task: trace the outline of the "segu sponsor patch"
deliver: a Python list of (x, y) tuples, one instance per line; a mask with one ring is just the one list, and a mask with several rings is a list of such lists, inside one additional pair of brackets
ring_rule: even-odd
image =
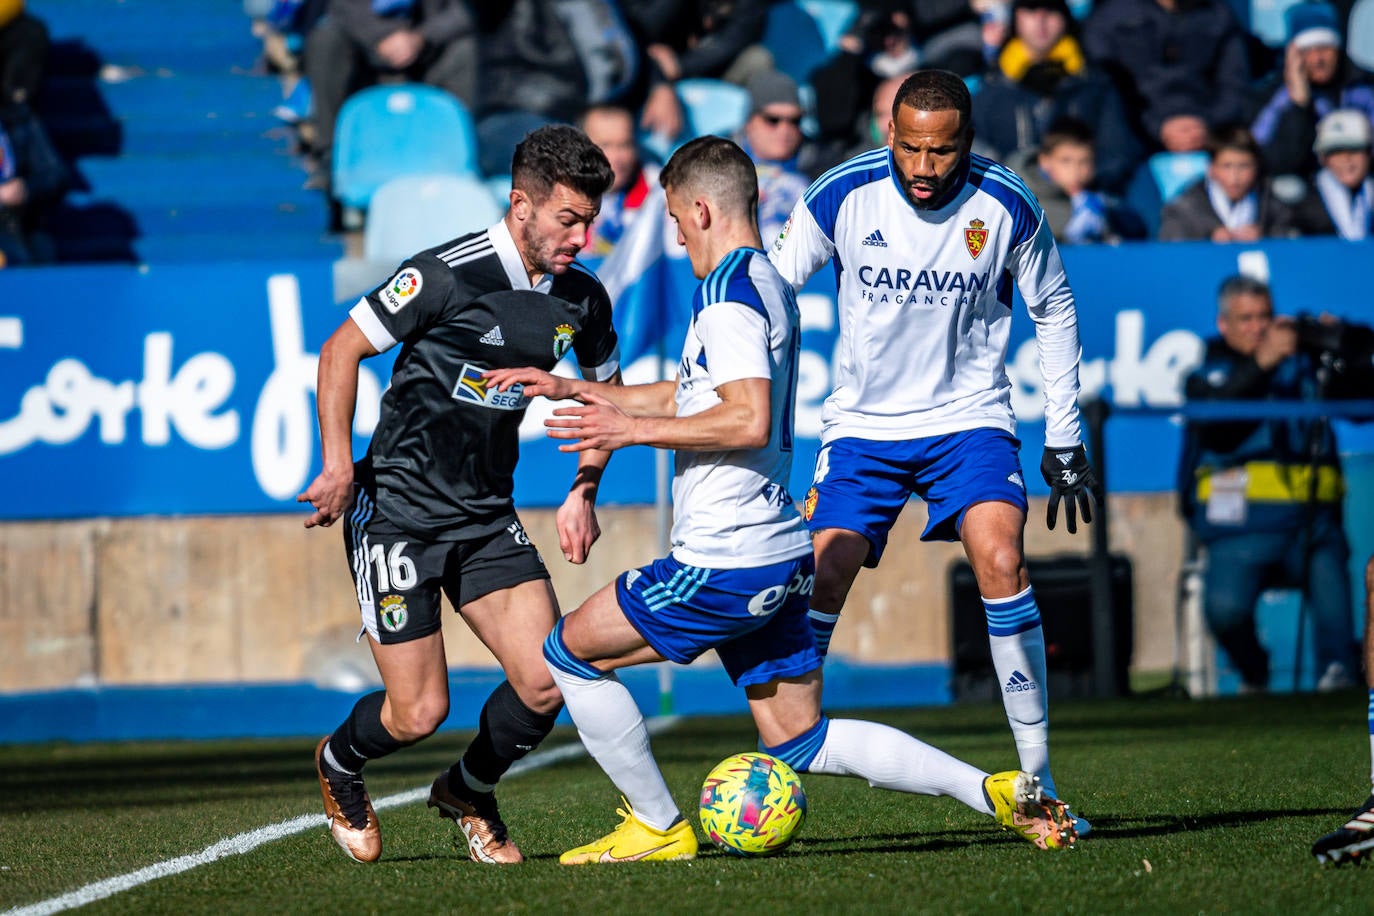
[(458, 400), (476, 404), (492, 409), (507, 410), (521, 410), (529, 404), (530, 399), (523, 394), (523, 386), (518, 384), (505, 391), (500, 391), (483, 377), (484, 367), (464, 364), (451, 396)]

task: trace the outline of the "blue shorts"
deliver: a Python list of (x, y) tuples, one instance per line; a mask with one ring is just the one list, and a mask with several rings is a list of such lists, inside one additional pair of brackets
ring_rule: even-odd
[(1020, 441), (1004, 430), (981, 428), (939, 436), (903, 441), (879, 441), (843, 437), (820, 449), (812, 485), (803, 503), (803, 514), (812, 532), (830, 528), (849, 529), (865, 536), (871, 545), (864, 566), (877, 567), (892, 526), (913, 492), (927, 503), (929, 521), (920, 539), (957, 541), (964, 514), (974, 503), (1004, 501), (1027, 511), (1027, 501), (1019, 458)]
[(822, 666), (807, 614), (814, 581), (814, 560), (811, 554), (768, 566), (739, 569), (707, 569), (684, 565), (671, 556), (623, 574), (617, 580), (617, 599), (624, 614), (652, 648), (667, 659), (684, 665), (714, 647), (734, 685), (743, 686), (766, 683), (777, 678), (799, 676)]

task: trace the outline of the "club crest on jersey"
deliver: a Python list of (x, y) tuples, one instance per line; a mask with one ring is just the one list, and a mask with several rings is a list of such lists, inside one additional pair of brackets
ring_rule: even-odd
[(381, 599), (381, 611), (379, 616), (381, 625), (390, 632), (398, 632), (404, 627), (408, 619), (408, 610), (404, 598), (398, 595), (389, 595)]
[(813, 486), (809, 490), (805, 497), (803, 504), (803, 516), (806, 521), (810, 521), (814, 514), (818, 501), (818, 492), (817, 488)]
[(964, 232), (966, 247), (971, 257), (977, 259), (984, 248), (988, 237), (988, 232), (983, 221), (978, 219), (973, 219), (968, 227)]
[(380, 291), (380, 297), (385, 307), (393, 314), (397, 312), (412, 301), (422, 288), (422, 278), (418, 270), (411, 268), (406, 268), (397, 273)]
[(562, 359), (572, 346), (573, 341), (574, 329), (566, 323), (558, 325), (555, 329), (555, 337), (553, 347), (554, 359)]
[(452, 397), (458, 400), (476, 404), (492, 409), (505, 410), (519, 410), (527, 406), (530, 399), (523, 394), (523, 386), (518, 384), (505, 391), (500, 391), (484, 377), (484, 368), (465, 363), (452, 392)]

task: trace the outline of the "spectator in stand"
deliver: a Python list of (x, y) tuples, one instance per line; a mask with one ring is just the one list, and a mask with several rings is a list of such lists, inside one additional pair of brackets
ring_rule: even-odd
[(601, 200), (601, 210), (591, 227), (590, 239), (582, 254), (589, 257), (605, 257), (609, 254), (638, 215), (641, 207), (658, 188), (658, 167), (642, 161), (635, 134), (635, 114), (627, 108), (614, 105), (600, 105), (587, 109), (579, 119), (578, 125), (588, 137), (607, 157), (614, 175), (613, 183)]
[(0, 104), (0, 267), (48, 262), (54, 260), (53, 245), (43, 227), (45, 214), (58, 202), (70, 183), (69, 171), (53, 146), (41, 124), (27, 104), (12, 101)]
[(1151, 149), (1175, 152), (1196, 151), (1206, 148), (1208, 128), (1243, 119), (1251, 77), (1246, 35), (1226, 0), (1114, 0), (1096, 5), (1083, 26), (1083, 45), (1089, 59), (1112, 74), (1141, 135)]
[(988, 60), (1005, 37), (1009, 6), (1008, 0), (916, 0), (905, 5), (911, 12), (911, 28), (919, 43), (922, 67), (951, 70), (963, 77), (980, 76), (984, 71)]
[(769, 247), (786, 224), (793, 208), (810, 184), (813, 176), (804, 170), (802, 159), (812, 157), (801, 129), (803, 110), (797, 84), (789, 75), (771, 70), (755, 74), (748, 83), (751, 102), (751, 112), (737, 139), (756, 167), (759, 189), (758, 224), (765, 249)]
[(743, 86), (754, 73), (773, 68), (772, 55), (760, 44), (766, 25), (769, 0), (678, 0), (666, 3), (661, 0), (626, 0), (622, 4), (625, 14), (641, 35), (652, 69), (649, 92), (642, 109), (640, 127), (668, 141), (681, 136), (685, 122), (682, 107), (671, 85), (681, 79), (696, 78), (722, 79)]
[(1319, 166), (1312, 150), (1318, 121), (1338, 108), (1360, 109), (1367, 118), (1374, 118), (1374, 84), (1345, 57), (1336, 10), (1326, 2), (1306, 2), (1291, 7), (1285, 12), (1289, 38), (1284, 51), (1283, 69), (1264, 86), (1263, 97), (1268, 101), (1253, 122), (1252, 131), (1261, 146), (1270, 175), (1296, 174), (1308, 179)]
[[(1185, 520), (1207, 552), (1203, 605), (1209, 629), (1241, 676), (1243, 692), (1264, 691), (1269, 681), (1269, 659), (1256, 634), (1255, 610), (1261, 591), (1278, 583), (1302, 588), (1312, 616), (1319, 692), (1353, 686), (1358, 663), (1354, 649), (1353, 604), (1348, 568), (1350, 549), (1344, 528), (1342, 499), (1345, 489), (1338, 442), (1325, 418), (1194, 420), (1187, 424), (1179, 467), (1180, 507)], [(1243, 275), (1225, 279), (1218, 292), (1217, 337), (1207, 340), (1204, 361), (1184, 382), (1188, 402), (1324, 400), (1368, 396), (1369, 365), (1334, 367), (1324, 381), (1319, 356), (1300, 344), (1296, 320), (1274, 314), (1273, 296), (1267, 284)]]
[(1340, 109), (1327, 114), (1318, 124), (1314, 151), (1323, 165), (1313, 180), (1307, 194), (1297, 208), (1300, 229), (1304, 235), (1338, 235), (1345, 240), (1363, 240), (1371, 237), (1374, 226), (1371, 221), (1374, 210), (1374, 180), (1371, 176), (1371, 122), (1364, 112), (1356, 109)]
[(1117, 193), (1123, 191), (1143, 157), (1143, 147), (1133, 131), (1127, 111), (1108, 75), (1086, 61), (1076, 35), (1076, 22), (1064, 0), (1016, 0), (1012, 8), (1011, 35), (1001, 48), (973, 100), (973, 121), (977, 143), (993, 158), (1008, 162), (1018, 152), (1037, 151), (1047, 127), (1066, 116), (1094, 125), (1097, 182)]
[(311, 183), (327, 188), (331, 172), (334, 128), (340, 108), (350, 94), (387, 77), (427, 83), (446, 90), (470, 106), (475, 95), (477, 51), (472, 14), (465, 0), (329, 0), (328, 11), (306, 34), (303, 69), (311, 87), (317, 164)]
[(1085, 122), (1072, 118), (1063, 118), (1048, 126), (1035, 157), (1022, 153), (1025, 163), (1013, 162), (1013, 167), (1039, 202), (1058, 242), (1062, 244), (1115, 243), (1125, 239), (1144, 239), (1148, 232), (1141, 217), (1114, 197), (1095, 189), (1095, 153), (1092, 131)]
[(814, 171), (819, 174), (844, 161), (860, 154), (886, 145), (893, 107), (899, 88), (910, 73), (901, 73), (881, 81), (873, 92), (870, 106), (858, 117), (849, 133), (832, 138), (828, 143), (818, 144), (820, 150)]
[(815, 92), (816, 115), (820, 144), (828, 151), (824, 158), (833, 165), (850, 157), (851, 151), (859, 152), (885, 145), (895, 86), (889, 94), (877, 126), (880, 133), (875, 142), (870, 141), (870, 129), (874, 123), (870, 116), (870, 104), (875, 103), (878, 84), (896, 79), (896, 86), (919, 65), (921, 59), (916, 49), (908, 5), (900, 0), (880, 0), (862, 11), (851, 28), (839, 41), (839, 51), (811, 73), (811, 84)]
[(1263, 237), (1290, 237), (1297, 234), (1297, 218), (1291, 207), (1274, 195), (1270, 182), (1262, 177), (1262, 164), (1258, 145), (1246, 127), (1236, 124), (1212, 130), (1208, 146), (1209, 163), (1204, 176), (1163, 207), (1159, 235), (1160, 240), (1198, 240), (1251, 242)]
[(43, 21), (25, 11), (23, 0), (5, 0), (0, 6), (0, 102), (30, 103), (36, 95), (45, 70), (49, 43), (49, 32)]
[(488, 177), (507, 173), (516, 145), (532, 130), (549, 123), (569, 122), (590, 106), (612, 103), (638, 109), (645, 95), (647, 65), (640, 43), (612, 0), (515, 0), (507, 4), (478, 3), (480, 72), (476, 108), (480, 167)]

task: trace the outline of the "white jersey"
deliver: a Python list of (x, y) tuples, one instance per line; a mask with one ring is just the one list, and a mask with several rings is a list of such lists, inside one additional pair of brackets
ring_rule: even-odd
[(675, 396), (678, 416), (693, 416), (721, 403), (716, 388), (728, 382), (756, 378), (770, 379), (771, 420), (769, 441), (763, 448), (705, 452), (680, 450), (675, 454), (673, 554), (681, 563), (699, 567), (729, 569), (768, 565), (811, 553), (810, 536), (788, 491), (792, 456), (794, 404), (800, 338), (798, 309), (794, 293), (759, 249), (739, 248), (726, 255), (696, 290), (679, 368)]
[(1046, 395), (1046, 446), (1063, 447), (1081, 442), (1077, 402), (1080, 349), (1074, 301), (1052, 233), (1034, 196), (1014, 172), (982, 156), (971, 155), (963, 185), (947, 204), (936, 210), (917, 210), (907, 198), (887, 148), (858, 155), (827, 172), (808, 189), (769, 254), (782, 275), (797, 289), (831, 258), (838, 277), (839, 336), (834, 365), (834, 389), (822, 410), (824, 443), (845, 436), (877, 440), (904, 440), (985, 427), (1016, 431), (1005, 362), (1012, 314), (1012, 281), (1017, 284), (1034, 323)]

